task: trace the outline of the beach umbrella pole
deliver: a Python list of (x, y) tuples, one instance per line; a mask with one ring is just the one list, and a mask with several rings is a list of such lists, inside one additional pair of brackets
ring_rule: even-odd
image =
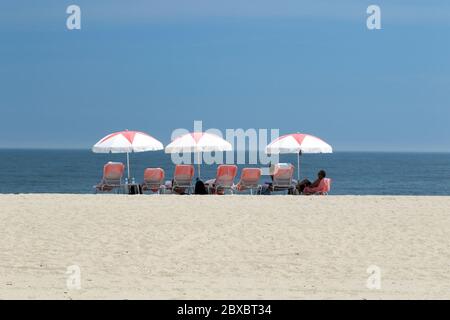
[(300, 152), (302, 151), (299, 151), (298, 156), (297, 171), (297, 181), (300, 182), (300, 157), (302, 153)]
[(131, 177), (130, 172), (130, 167), (129, 158), (129, 154), (127, 151), (126, 155), (127, 153), (127, 165), (128, 181), (129, 181)]
[(200, 180), (200, 173), (201, 175), (200, 168), (200, 152), (198, 152), (197, 155), (198, 173), (198, 177)]

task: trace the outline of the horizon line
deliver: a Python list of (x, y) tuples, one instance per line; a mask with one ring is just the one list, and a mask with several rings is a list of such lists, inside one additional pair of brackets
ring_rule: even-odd
[[(349, 153), (353, 152), (368, 153), (439, 153), (446, 154), (450, 153), (450, 150), (391, 150), (375, 149), (371, 150), (365, 149), (343, 149), (337, 150), (333, 149), (333, 153)], [(71, 147), (67, 148), (61, 147), (0, 147), (0, 151), (62, 151), (90, 151), (93, 153), (90, 147)], [(255, 151), (250, 149), (241, 150), (237, 149), (231, 151)], [(164, 152), (164, 150), (151, 151), (154, 152)], [(134, 153), (141, 153), (139, 152), (131, 152)]]

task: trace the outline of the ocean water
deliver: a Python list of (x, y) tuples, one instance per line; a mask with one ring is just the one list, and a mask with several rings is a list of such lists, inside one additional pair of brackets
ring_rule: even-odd
[[(450, 195), (450, 153), (389, 153), (337, 152), (333, 154), (314, 154), (302, 156), (301, 177), (314, 179), (318, 170), (324, 169), (333, 181), (331, 194), (342, 195)], [(94, 185), (101, 179), (103, 165), (108, 161), (121, 161), (126, 163), (126, 154), (95, 154), (88, 150), (5, 150), (0, 150), (0, 193), (92, 193)], [(172, 178), (174, 168), (170, 156), (160, 151), (130, 154), (132, 174), (138, 182), (142, 181), (144, 168), (149, 167), (162, 167), (165, 171), (167, 180)], [(202, 165), (202, 180), (214, 177), (217, 165)], [(290, 162), (296, 166), (297, 160), (296, 155), (282, 155), (279, 162)], [(268, 176), (263, 176), (260, 183), (271, 180)], [(238, 165), (240, 169), (246, 165)]]

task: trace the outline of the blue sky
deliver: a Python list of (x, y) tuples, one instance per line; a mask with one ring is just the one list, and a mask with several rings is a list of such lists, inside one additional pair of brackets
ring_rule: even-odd
[[(178, 128), (192, 129), (194, 120), (203, 120), (204, 128), (279, 128), (281, 134), (300, 131), (321, 136), (337, 150), (450, 151), (450, 3), (446, 1), (293, 1), (243, 0), (213, 1), (209, 0), (139, 1), (8, 1), (0, 2), (0, 147), (73, 148), (88, 148), (107, 133), (127, 128), (146, 131), (165, 143), (169, 143), (172, 130)], [(82, 30), (69, 32), (66, 27), (66, 6), (78, 4), (82, 11)], [(382, 30), (370, 31), (366, 28), (366, 9), (369, 4), (378, 4), (382, 11)]]

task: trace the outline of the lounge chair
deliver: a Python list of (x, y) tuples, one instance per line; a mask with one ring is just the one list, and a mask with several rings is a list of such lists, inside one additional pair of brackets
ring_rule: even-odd
[(237, 173), (237, 165), (218, 165), (217, 171), (216, 178), (212, 180), (206, 182), (209, 193), (218, 194), (223, 194), (226, 190), (230, 190), (231, 193), (233, 193), (233, 189), (234, 179)]
[(328, 192), (329, 194), (331, 188), (331, 184), (332, 180), (329, 178), (323, 178), (317, 187), (313, 188), (306, 187), (304, 193), (306, 195), (328, 195)]
[(274, 166), (273, 175), (273, 181), (270, 187), (270, 191), (287, 191), (291, 194), (296, 194), (297, 189), (296, 188), (296, 184), (293, 179), (294, 170), (294, 166), (291, 164), (283, 163), (279, 163)]
[(125, 167), (123, 163), (117, 162), (109, 162), (104, 165), (103, 172), (103, 176), (101, 182), (94, 187), (96, 192), (110, 192), (114, 190), (120, 190), (122, 183), (122, 179)]
[(179, 193), (186, 193), (190, 194), (193, 186), (192, 183), (192, 179), (194, 175), (195, 171), (193, 166), (191, 165), (176, 165), (174, 175), (172, 186), (172, 191)]
[(155, 193), (161, 193), (161, 191), (165, 188), (163, 184), (164, 183), (165, 173), (163, 169), (161, 168), (147, 168), (144, 172), (144, 181), (142, 184), (142, 191), (144, 192), (148, 190), (149, 190)]
[(243, 168), (241, 172), (241, 175), (240, 180), (234, 187), (235, 190), (240, 191), (244, 191), (249, 190), (252, 195), (255, 188), (258, 191), (260, 187), (259, 182), (261, 174), (261, 169), (257, 168)]

